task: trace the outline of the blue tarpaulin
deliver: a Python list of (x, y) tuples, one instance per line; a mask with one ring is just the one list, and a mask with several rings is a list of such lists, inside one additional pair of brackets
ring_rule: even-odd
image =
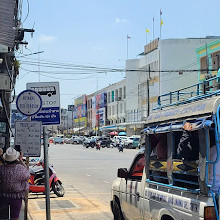
[(122, 136), (126, 136), (126, 132), (121, 132), (117, 135)]

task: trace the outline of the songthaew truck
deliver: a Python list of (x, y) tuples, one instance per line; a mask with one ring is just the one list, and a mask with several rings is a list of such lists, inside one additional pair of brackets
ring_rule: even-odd
[[(219, 201), (220, 171), (219, 148), (220, 126), (220, 90), (201, 91), (202, 83), (194, 85), (197, 89), (193, 92), (192, 88), (186, 88), (192, 90), (188, 92), (180, 90), (167, 94), (162, 95), (158, 97), (158, 106), (147, 119), (145, 128), (142, 132), (145, 142), (144, 146), (136, 156), (131, 164), (130, 168), (122, 168), (118, 169), (117, 179), (112, 183), (111, 198), (111, 207), (115, 220), (145, 220), (149, 219), (160, 220), (214, 220), (219, 219)], [(183, 128), (186, 122), (190, 123), (192, 129), (189, 131), (192, 143), (188, 152), (183, 157), (177, 152), (184, 132)], [(214, 82), (219, 81), (217, 77), (205, 81), (210, 85)], [(169, 96), (169, 103), (163, 103), (163, 100), (167, 100)], [(185, 97), (188, 93), (190, 97)]]

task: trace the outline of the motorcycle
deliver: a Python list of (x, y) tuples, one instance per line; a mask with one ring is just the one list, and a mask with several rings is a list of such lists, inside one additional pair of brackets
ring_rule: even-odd
[(119, 152), (123, 152), (123, 145), (124, 144), (120, 143), (119, 142), (118, 147)]
[[(39, 162), (29, 168), (30, 172), (29, 187), (29, 191), (33, 193), (44, 193), (45, 191), (45, 183), (44, 164), (44, 159), (42, 158)], [(54, 192), (58, 197), (63, 197), (65, 193), (64, 188), (62, 185), (62, 183), (56, 175), (56, 173), (54, 170), (52, 165), (49, 165), (49, 184), (50, 190)]]
[(96, 145), (96, 149), (99, 150), (100, 150), (101, 146), (100, 147), (100, 143), (99, 141)]

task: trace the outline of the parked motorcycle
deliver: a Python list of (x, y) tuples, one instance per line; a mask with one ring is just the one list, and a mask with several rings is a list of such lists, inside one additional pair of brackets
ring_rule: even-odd
[[(44, 160), (43, 158), (35, 165), (34, 165), (29, 168), (31, 176), (30, 175), (29, 184), (29, 191), (35, 193), (40, 193), (40, 192), (44, 193), (45, 191), (45, 183), (44, 164)], [(62, 185), (62, 183), (56, 175), (56, 173), (54, 170), (52, 165), (49, 165), (49, 184), (50, 190), (51, 190), (59, 197), (63, 197), (65, 193), (64, 188)]]

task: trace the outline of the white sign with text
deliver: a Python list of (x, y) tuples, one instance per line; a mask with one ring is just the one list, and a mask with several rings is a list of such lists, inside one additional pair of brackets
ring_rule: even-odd
[(15, 124), (15, 145), (20, 145), (20, 148), (22, 152), (23, 152), (25, 157), (40, 157), (41, 153), (41, 127), (42, 123), (37, 121), (26, 122), (22, 121), (17, 121)]

